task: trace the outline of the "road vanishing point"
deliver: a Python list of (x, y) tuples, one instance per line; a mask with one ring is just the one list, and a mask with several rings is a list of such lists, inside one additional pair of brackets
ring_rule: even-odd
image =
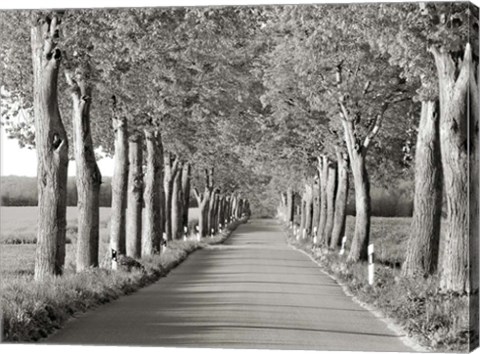
[(352, 300), (335, 281), (321, 271), (318, 265), (307, 256), (287, 245), (285, 235), (280, 225), (274, 220), (253, 220), (241, 225), (223, 244), (196, 251), (164, 278), (134, 293), (79, 315), (45, 340), (44, 343), (61, 344), (124, 345), (180, 347), (287, 349), (369, 351), (414, 351), (402, 341), (402, 336), (394, 332), (381, 320)]

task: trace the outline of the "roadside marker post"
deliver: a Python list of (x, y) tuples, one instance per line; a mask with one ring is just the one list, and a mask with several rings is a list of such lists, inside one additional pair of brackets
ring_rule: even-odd
[(313, 235), (314, 233), (313, 242), (313, 246), (315, 247), (317, 243), (318, 240), (317, 235), (317, 227), (314, 227)]
[(118, 268), (117, 251), (115, 249), (111, 249), (112, 268), (112, 270), (117, 270)]
[(305, 239), (306, 235), (306, 229), (303, 229), (302, 232), (302, 239)]
[(346, 236), (343, 236), (342, 240), (341, 249), (339, 253), (341, 255), (343, 255), (345, 253), (345, 249), (346, 241), (347, 240)]
[(161, 254), (164, 253), (167, 246), (167, 236), (165, 232), (163, 232), (162, 239), (163, 242), (162, 243), (163, 247), (161, 247)]
[(185, 225), (184, 227), (184, 241), (187, 241), (187, 237), (188, 229)]
[(199, 228), (198, 225), (195, 226), (196, 234), (197, 241), (200, 241), (201, 236), (200, 238)]
[(211, 231), (211, 236), (213, 239), (214, 235), (214, 228), (212, 228)]
[(372, 244), (371, 243), (368, 247), (368, 281), (369, 285), (373, 285), (374, 283), (374, 245)]

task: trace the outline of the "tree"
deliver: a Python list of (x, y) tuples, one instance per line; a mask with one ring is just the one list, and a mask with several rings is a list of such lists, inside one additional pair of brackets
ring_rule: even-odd
[(57, 39), (59, 34), (60, 18), (59, 14), (37, 14), (33, 24), (31, 34), (33, 69), (33, 104), (35, 115), (35, 142), (37, 153), (38, 204), (39, 208), (35, 272), (35, 280), (41, 280), (50, 275), (58, 275), (62, 274), (64, 264), (65, 254), (66, 210), (68, 156), (68, 140), (58, 107), (57, 88), (58, 75), (62, 52), (57, 46)]

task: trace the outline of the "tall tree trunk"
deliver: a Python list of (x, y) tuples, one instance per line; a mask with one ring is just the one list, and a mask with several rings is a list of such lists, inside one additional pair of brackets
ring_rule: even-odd
[(128, 181), (127, 213), (126, 218), (127, 231), (126, 244), (127, 247), (126, 252), (127, 256), (135, 258), (141, 258), (142, 234), (143, 185), (143, 173), (142, 169), (143, 163), (143, 136), (137, 133), (132, 136), (129, 141), (129, 161), (130, 165)]
[(355, 206), (356, 210), (355, 223), (355, 231), (347, 261), (351, 263), (361, 261), (367, 261), (368, 257), (367, 251), (369, 242), (371, 214), (371, 206), (368, 176), (365, 165), (365, 156), (362, 149), (361, 151), (352, 150), (352, 156), (350, 156), (355, 189)]
[(225, 226), (224, 223), (224, 219), (225, 201), (225, 197), (226, 196), (223, 195), (219, 196), (219, 201), (217, 215), (217, 220), (216, 222), (217, 228), (220, 228), (221, 226), (222, 230)]
[(218, 190), (214, 190), (209, 200), (207, 226), (208, 224), (208, 235), (213, 236), (214, 231), (215, 227), (214, 223), (215, 217), (214, 213), (215, 209), (215, 202), (218, 194)]
[(409, 240), (407, 246), (406, 259), (402, 268), (402, 275), (411, 277), (416, 275), (425, 276), (433, 274), (437, 270), (440, 239), (442, 189), (442, 175), (440, 149), (438, 117), (436, 110), (436, 103), (432, 101), (422, 102), (421, 113), (416, 146), (415, 167), (415, 182), (414, 209)]
[(328, 157), (324, 156), (318, 158), (319, 185), (320, 191), (320, 215), (318, 227), (317, 232), (317, 244), (320, 244), (320, 246), (324, 246), (328, 245), (327, 241), (325, 238), (325, 229), (327, 218), (327, 193), (328, 171)]
[[(479, 124), (480, 104), (479, 100), (480, 96), (479, 88), (480, 76), (479, 66), (477, 61), (475, 70), (471, 70), (469, 84), (470, 110), (469, 130), (470, 136), (470, 164), (469, 168), (470, 174), (470, 191), (469, 200), (470, 204), (469, 237), (469, 247), (470, 307), (469, 313), (470, 317), (470, 348), (471, 350), (478, 345), (478, 336), (473, 335), (479, 331), (479, 260), (478, 256), (479, 250), (479, 157)], [(476, 71), (478, 77), (473, 76)]]
[(336, 166), (330, 162), (328, 168), (327, 187), (326, 191), (327, 201), (327, 214), (324, 232), (324, 240), (327, 246), (330, 244), (333, 228), (334, 223), (335, 205), (335, 194), (336, 190), (337, 178)]
[(178, 168), (173, 176), (173, 183), (171, 197), (171, 230), (173, 239), (181, 239), (182, 235), (182, 229), (183, 213), (181, 209), (182, 202), (181, 189), (182, 169)]
[(223, 216), (224, 220), (223, 220), (225, 228), (230, 221), (230, 196), (226, 195), (225, 198), (224, 214)]
[(306, 204), (307, 206), (306, 199), (306, 193), (305, 191), (301, 199), (301, 204), (300, 209), (301, 207), (300, 216), (300, 228), (299, 233), (300, 231), (300, 237), (302, 237), (304, 233), (306, 222), (306, 215), (307, 211)]
[(147, 154), (146, 161), (146, 167), (144, 197), (145, 208), (144, 215), (144, 222), (142, 242), (142, 256), (152, 255), (160, 252), (160, 245), (163, 231), (162, 204), (162, 195), (161, 195), (163, 179), (161, 164), (163, 164), (163, 155), (160, 148), (161, 142), (161, 135), (159, 131), (146, 130), (145, 133)]
[(313, 203), (312, 214), (312, 230), (311, 234), (313, 238), (314, 237), (318, 228), (318, 226), (320, 219), (320, 189), (318, 184), (314, 182), (313, 188), (312, 205)]
[(294, 195), (293, 191), (291, 187), (290, 186), (287, 190), (287, 222), (289, 223), (294, 221)]
[(182, 178), (182, 188), (183, 204), (182, 227), (184, 227), (188, 228), (189, 207), (190, 205), (190, 183), (191, 167), (190, 163), (185, 163), (183, 167)]
[(76, 182), (78, 201), (78, 229), (76, 251), (76, 271), (79, 272), (92, 267), (98, 267), (99, 239), (99, 198), (100, 186), (102, 181), (101, 174), (96, 162), (93, 143), (90, 128), (90, 113), (91, 91), (81, 74), (77, 73), (73, 78), (72, 73), (66, 72), (66, 76), (70, 89), (72, 100), (72, 119), (74, 130), (74, 144), (76, 167)]
[(166, 234), (168, 241), (173, 239), (171, 219), (172, 220), (171, 212), (172, 210), (172, 200), (173, 178), (174, 178), (178, 163), (178, 158), (172, 156), (171, 152), (165, 152), (164, 155), (164, 184), (165, 202), (165, 206), (164, 210), (165, 214), (165, 220), (164, 231)]
[(58, 18), (55, 14), (51, 19), (45, 16), (37, 21), (31, 32), (32, 57), (34, 80), (33, 93), (34, 97), (33, 102), (35, 118), (35, 140), (37, 155), (38, 221), (35, 266), (35, 280), (41, 280), (51, 275), (60, 275), (63, 271), (65, 255), (66, 209), (68, 158), (68, 144), (66, 132), (60, 116), (58, 105), (57, 90), (58, 75), (61, 57), (61, 52), (56, 46)]
[(309, 183), (308, 182), (305, 186), (306, 191), (305, 208), (305, 234), (301, 236), (304, 236), (311, 235), (312, 231), (313, 206), (313, 185)]
[(334, 225), (330, 244), (330, 248), (335, 249), (340, 243), (345, 232), (346, 210), (347, 204), (349, 183), (348, 178), (348, 155), (340, 152), (338, 148), (336, 150), (338, 174), (338, 180), (337, 191), (335, 199), (335, 206)]
[(284, 192), (280, 192), (280, 202), (279, 213), (279, 217), (281, 221), (286, 221), (287, 217), (287, 196)]
[[(112, 260), (114, 254), (123, 256), (126, 252), (126, 217), (129, 163), (128, 158), (128, 135), (126, 117), (118, 117), (116, 107), (116, 99), (113, 95), (113, 126), (115, 134), (114, 149), (114, 168), (112, 180), (112, 196), (110, 226), (110, 246), (112, 254)], [(116, 265), (116, 261), (112, 261), (112, 266)]]
[(457, 63), (450, 54), (444, 50), (431, 49), (435, 59), (439, 84), (440, 112), (440, 140), (442, 156), (442, 162), (445, 190), (445, 196), (447, 204), (447, 224), (445, 238), (444, 254), (442, 258), (442, 266), (440, 286), (443, 290), (449, 290), (462, 293), (469, 290), (468, 261), (468, 217), (469, 213), (468, 182), (468, 166), (469, 162), (468, 147), (469, 143), (468, 130), (468, 94), (470, 71), (473, 70), (471, 48), (468, 43), (465, 51), (463, 61)]
[(230, 216), (231, 214), (230, 220), (234, 220), (236, 216), (237, 197), (235, 194), (232, 194), (231, 199), (231, 203), (230, 208), (231, 212)]

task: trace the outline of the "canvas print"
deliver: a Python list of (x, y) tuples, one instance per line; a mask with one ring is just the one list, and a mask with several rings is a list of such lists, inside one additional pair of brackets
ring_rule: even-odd
[(12, 343), (208, 348), (293, 349), (323, 351), (470, 352), (478, 346), (479, 40), (479, 8), (470, 2), (369, 3), (0, 10), (0, 75), (2, 152), (0, 242), (1, 342)]

